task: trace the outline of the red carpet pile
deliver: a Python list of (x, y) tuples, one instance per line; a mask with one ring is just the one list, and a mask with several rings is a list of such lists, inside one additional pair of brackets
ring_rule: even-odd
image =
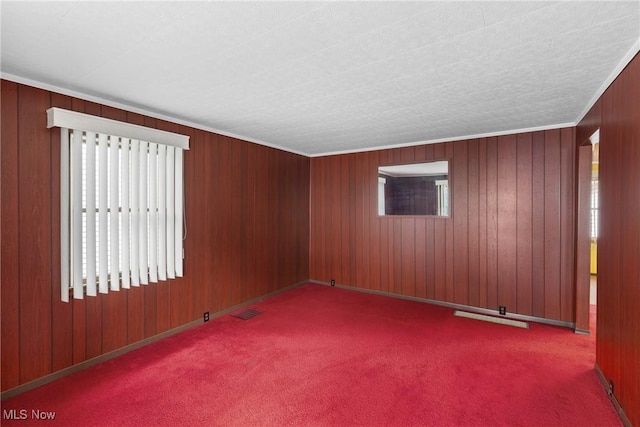
[[(119, 426), (502, 426), (621, 426), (619, 419), (594, 371), (595, 336), (578, 336), (569, 329), (533, 324), (529, 330), (452, 316), (453, 309), (312, 284), (308, 284), (250, 306), (264, 313), (247, 321), (228, 315), (2, 402), (3, 415), (13, 409), (29, 413), (26, 420), (3, 420), (2, 425)], [(55, 420), (46, 422), (31, 419), (32, 410), (55, 412)]]

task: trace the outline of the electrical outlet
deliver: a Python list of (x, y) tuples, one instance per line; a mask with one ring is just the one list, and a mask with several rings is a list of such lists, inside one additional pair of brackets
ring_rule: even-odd
[(506, 315), (506, 306), (499, 306), (499, 314), (502, 315)]
[(209, 312), (205, 312), (203, 315), (203, 318), (204, 322), (210, 321), (209, 320)]
[(333, 279), (331, 279), (330, 283), (332, 287), (335, 286), (335, 280)]

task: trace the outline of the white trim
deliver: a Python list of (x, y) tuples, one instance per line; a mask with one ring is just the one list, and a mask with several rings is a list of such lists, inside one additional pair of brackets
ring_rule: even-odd
[(482, 134), (468, 135), (450, 137), (432, 140), (426, 140), (399, 144), (395, 144), (357, 149), (330, 152), (314, 154), (308, 154), (309, 157), (319, 157), (335, 155), (374, 151), (424, 145), (446, 142), (451, 142), (474, 139), (507, 135), (513, 135), (522, 133), (558, 129), (571, 127), (575, 127), (577, 123), (561, 123), (559, 124), (547, 125), (543, 126), (503, 131), (486, 133)]
[[(256, 139), (233, 133), (220, 130), (212, 127), (166, 115), (99, 97), (30, 79), (4, 72), (0, 72), (0, 78), (10, 81), (50, 91), (84, 100), (89, 101), (158, 119), (167, 121), (205, 131), (242, 140), (248, 142), (311, 158), (341, 154), (364, 152), (431, 144), (436, 143), (505, 135), (570, 127), (575, 127), (592, 106), (588, 107), (577, 122), (570, 122), (552, 125), (528, 128), (508, 130), (499, 132), (481, 134), (422, 141), (393, 145), (388, 145), (357, 149), (319, 153), (312, 154)], [(593, 103), (598, 100), (596, 96)]]
[(640, 50), (640, 37), (632, 46), (609, 76), (595, 93), (580, 115), (576, 118), (576, 126), (583, 120), (586, 115), (613, 82), (620, 74), (623, 70), (631, 61)]
[(189, 136), (164, 131), (85, 114), (54, 107), (47, 109), (47, 128), (57, 127), (61, 127), (73, 129), (81, 129), (85, 131), (92, 131), (97, 133), (147, 141), (168, 145), (185, 149), (189, 149)]

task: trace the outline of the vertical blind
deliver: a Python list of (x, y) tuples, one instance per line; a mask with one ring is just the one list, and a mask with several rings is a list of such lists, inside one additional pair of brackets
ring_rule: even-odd
[(61, 127), (61, 219), (62, 301), (68, 301), (71, 288), (76, 299), (156, 282), (183, 276), (183, 226), (184, 220), (183, 167), (183, 150), (188, 148), (188, 137), (176, 134), (53, 108), (48, 110), (48, 127)]

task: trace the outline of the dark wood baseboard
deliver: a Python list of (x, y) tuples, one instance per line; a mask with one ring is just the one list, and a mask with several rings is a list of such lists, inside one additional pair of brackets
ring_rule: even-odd
[(630, 421), (626, 415), (623, 409), (620, 405), (615, 396), (615, 388), (613, 393), (610, 392), (609, 382), (604, 375), (596, 362), (594, 368), (602, 384), (618, 414), (625, 427), (633, 427)]
[[(428, 299), (403, 295), (381, 291), (372, 290), (336, 284), (335, 287), (343, 289), (383, 296), (414, 301), (447, 307), (453, 309), (488, 315), (503, 318), (528, 322), (527, 321), (574, 329), (575, 331), (575, 323), (560, 321), (532, 316), (509, 313), (505, 315), (500, 315), (498, 310), (493, 310), (458, 304)], [(326, 282), (315, 280), (309, 280), (309, 282), (322, 285), (331, 286), (330, 282)]]

